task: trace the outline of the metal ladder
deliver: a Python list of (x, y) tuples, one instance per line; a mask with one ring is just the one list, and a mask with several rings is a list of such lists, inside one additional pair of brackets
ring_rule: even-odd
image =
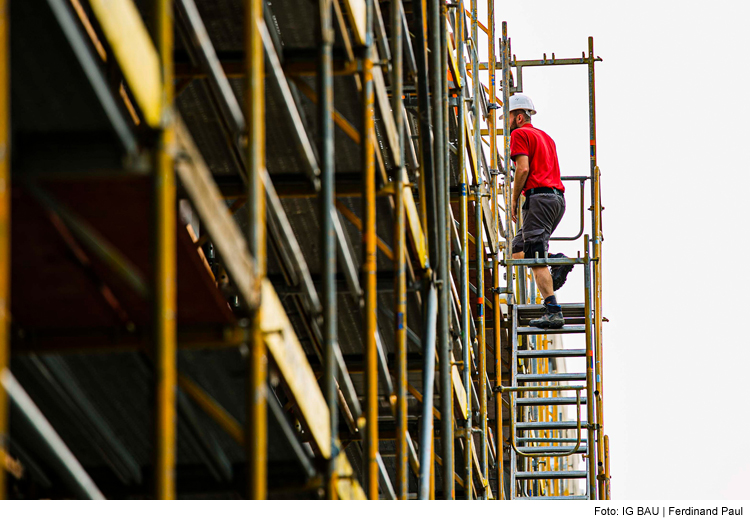
[[(584, 236), (585, 256), (571, 259), (511, 259), (504, 261), (504, 265), (518, 267), (539, 264), (551, 265), (570, 264), (584, 266), (584, 302), (577, 304), (561, 304), (566, 325), (560, 329), (541, 329), (529, 326), (529, 321), (544, 314), (545, 309), (542, 304), (508, 304), (508, 335), (511, 351), (511, 385), (497, 387), (498, 397), (507, 396), (510, 419), (510, 500), (583, 500), (596, 499), (596, 434), (595, 405), (588, 404), (595, 401), (595, 386), (593, 360), (593, 346), (594, 332), (592, 316), (591, 264), (588, 235)], [(556, 334), (585, 334), (586, 349), (547, 349), (547, 336)], [(577, 373), (549, 372), (552, 359), (586, 357), (586, 371)], [(585, 456), (586, 469), (575, 468), (572, 457)], [(584, 490), (570, 494), (573, 481), (586, 481)], [(562, 419), (563, 413), (556, 410), (564, 407), (573, 410), (573, 419)]]

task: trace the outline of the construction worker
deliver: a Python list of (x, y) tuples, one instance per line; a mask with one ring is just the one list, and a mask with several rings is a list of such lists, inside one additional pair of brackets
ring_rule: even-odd
[[(563, 217), (565, 210), (564, 188), (561, 179), (555, 143), (551, 137), (531, 124), (531, 116), (536, 114), (533, 103), (529, 97), (519, 93), (512, 96), (509, 102), (511, 141), (510, 139), (511, 157), (516, 167), (512, 194), (511, 215), (513, 221), (518, 223), (518, 205), (522, 193), (526, 198), (523, 207), (522, 222), (512, 243), (513, 259), (547, 257), (549, 239)], [(556, 299), (555, 292), (565, 282), (567, 275), (572, 269), (573, 265), (553, 266), (552, 273), (546, 265), (531, 266), (538, 287), (542, 295), (546, 312), (541, 318), (532, 320), (529, 325), (541, 328), (561, 328), (564, 324), (562, 310)], [(549, 258), (566, 258), (561, 254), (553, 254)]]

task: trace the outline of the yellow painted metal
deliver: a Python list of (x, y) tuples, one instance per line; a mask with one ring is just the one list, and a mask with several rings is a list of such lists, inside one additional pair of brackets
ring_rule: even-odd
[(608, 435), (604, 435), (604, 478), (605, 476), (604, 482), (605, 484), (603, 498), (606, 500), (611, 500), (610, 477), (610, 470), (609, 447), (609, 439)]
[[(9, 135), (10, 129), (9, 69), (10, 65), (9, 32), (10, 15), (8, 0), (0, 0), (0, 373), (9, 368), (10, 354), (9, 326), (10, 320), (10, 194), (11, 188)], [(0, 384), (0, 453), (4, 453), (9, 433), (9, 405), (6, 391)], [(0, 500), (6, 499), (6, 474), (0, 464)]]
[(146, 122), (152, 128), (157, 128), (160, 124), (165, 103), (162, 96), (162, 79), (166, 81), (161, 74), (159, 56), (135, 4), (132, 0), (88, 0), (93, 12), (116, 58), (126, 80), (140, 108)]
[(367, 53), (363, 61), (363, 90), (362, 94), (363, 112), (363, 133), (365, 139), (362, 150), (363, 190), (362, 200), (363, 206), (363, 268), (365, 319), (364, 327), (365, 357), (366, 456), (365, 487), (369, 499), (378, 500), (378, 466), (377, 462), (378, 446), (378, 377), (376, 336), (377, 330), (377, 265), (376, 250), (377, 242), (375, 218), (376, 205), (375, 201), (376, 195), (374, 155), (374, 107), (373, 70), (371, 54)]
[(176, 190), (173, 160), (175, 148), (175, 134), (172, 110), (173, 100), (173, 22), (171, 0), (158, 0), (156, 14), (158, 46), (163, 78), (163, 91), (160, 96), (164, 114), (161, 118), (161, 129), (158, 143), (156, 173), (154, 179), (155, 252), (154, 257), (154, 315), (156, 370), (156, 494), (159, 499), (174, 499), (176, 495), (175, 484), (176, 434), (176, 370), (177, 366), (176, 339)]
[(260, 298), (261, 306), (251, 306), (250, 323), (251, 333), (250, 337), (246, 386), (247, 398), (246, 441), (245, 447), (248, 464), (248, 492), (251, 499), (265, 499), (267, 492), (267, 410), (266, 400), (267, 386), (266, 326), (268, 321), (263, 312), (270, 300), (266, 298), (265, 278), (266, 272), (266, 206), (264, 180), (266, 169), (266, 160), (264, 54), (260, 25), (265, 23), (263, 15), (263, 0), (245, 0), (245, 57), (247, 73), (246, 119), (248, 130), (248, 199), (250, 248), (256, 262), (256, 273), (253, 285), (260, 294), (255, 298)]

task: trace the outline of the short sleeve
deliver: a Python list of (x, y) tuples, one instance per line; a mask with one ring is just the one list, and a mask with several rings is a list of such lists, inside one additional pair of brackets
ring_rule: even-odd
[(528, 136), (521, 131), (521, 129), (516, 129), (511, 133), (510, 150), (511, 159), (515, 160), (516, 156), (523, 155), (529, 156), (529, 147)]

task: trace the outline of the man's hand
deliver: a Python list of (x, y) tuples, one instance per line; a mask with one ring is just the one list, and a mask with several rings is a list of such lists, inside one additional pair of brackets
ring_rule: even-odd
[(517, 223), (518, 200), (518, 198), (514, 197), (513, 197), (511, 205), (511, 216), (513, 223)]

